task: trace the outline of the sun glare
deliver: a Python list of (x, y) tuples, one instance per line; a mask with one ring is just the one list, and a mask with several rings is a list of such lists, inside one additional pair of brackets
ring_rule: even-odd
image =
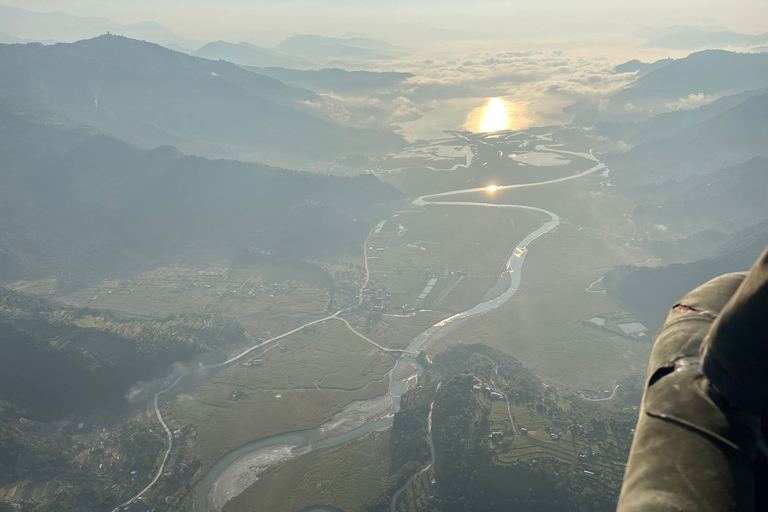
[(495, 192), (498, 188), (498, 186), (496, 185), (491, 185), (487, 186), (487, 191), (490, 192)]
[(479, 123), (479, 132), (493, 132), (508, 129), (511, 119), (510, 113), (511, 107), (510, 103), (500, 98), (496, 97), (489, 100), (482, 112), (482, 116)]
[(523, 115), (524, 108), (520, 105), (500, 97), (489, 98), (482, 106), (476, 108), (469, 113), (464, 124), (465, 129), (469, 130), (476, 133), (486, 133), (507, 130), (518, 130), (528, 128), (530, 120)]

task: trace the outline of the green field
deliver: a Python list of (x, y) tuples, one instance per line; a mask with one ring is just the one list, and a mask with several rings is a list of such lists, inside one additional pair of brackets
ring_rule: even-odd
[(207, 465), (236, 447), (256, 439), (283, 432), (312, 428), (326, 421), (349, 402), (380, 396), (386, 392), (389, 384), (386, 374), (394, 365), (394, 358), (354, 335), (341, 321), (329, 321), (306, 329), (281, 340), (280, 345), (271, 345), (243, 361), (256, 358), (264, 362), (258, 367), (240, 363), (221, 370), (200, 387), (188, 393), (183, 393), (170, 403), (166, 414), (176, 425), (193, 425), (197, 433), (196, 444), (199, 455)]
[(647, 255), (635, 247), (619, 240), (591, 236), (573, 226), (565, 225), (533, 242), (526, 256), (520, 289), (512, 299), (494, 311), (475, 318), (440, 338), (426, 348), (431, 355), (440, 352), (452, 344), (478, 342), (494, 346), (516, 357), (553, 385), (590, 389), (609, 389), (628, 374), (645, 369), (651, 349), (650, 340), (640, 337), (630, 337), (588, 322), (594, 316), (610, 317), (628, 314), (615, 301), (603, 294), (585, 291), (587, 287), (608, 269), (619, 263), (643, 261)]

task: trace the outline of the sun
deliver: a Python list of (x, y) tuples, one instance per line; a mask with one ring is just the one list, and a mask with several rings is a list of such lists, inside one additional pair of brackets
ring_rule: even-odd
[(486, 187), (486, 190), (489, 192), (495, 192), (498, 188), (498, 186), (496, 185), (490, 185)]
[(467, 116), (464, 127), (469, 130), (476, 133), (488, 133), (509, 130), (517, 130), (527, 128), (530, 120), (524, 116), (524, 108), (519, 104), (501, 97), (493, 97), (486, 100), (483, 105), (473, 109)]
[(479, 127), (479, 132), (494, 132), (508, 129), (511, 123), (511, 117), (510, 113), (511, 105), (510, 103), (501, 98), (496, 97), (490, 99), (482, 111), (482, 116), (480, 120)]

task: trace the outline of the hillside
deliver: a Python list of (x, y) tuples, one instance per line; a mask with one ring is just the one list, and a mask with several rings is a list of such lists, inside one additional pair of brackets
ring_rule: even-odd
[(768, 245), (768, 221), (764, 221), (736, 232), (712, 252), (712, 257), (688, 263), (674, 264), (655, 268), (632, 266), (624, 266), (618, 267), (605, 275), (603, 281), (609, 294), (619, 300), (639, 318), (651, 330), (660, 328), (669, 309), (690, 290), (713, 278), (725, 273), (749, 270), (753, 264)]
[(768, 188), (768, 158), (758, 156), (738, 165), (714, 171), (708, 174), (679, 180), (671, 180), (655, 185), (635, 188), (632, 194), (633, 198), (642, 205), (636, 209), (634, 215), (636, 219), (647, 218), (648, 224), (663, 224), (678, 233), (683, 233), (706, 229), (715, 229), (728, 232), (736, 230), (762, 219), (768, 218), (768, 204), (765, 200), (765, 192)]
[(58, 419), (70, 414), (82, 414), (97, 408), (119, 409), (126, 404), (126, 395), (134, 384), (164, 376), (173, 363), (189, 361), (198, 356), (216, 351), (215, 345), (235, 347), (244, 345), (247, 341), (243, 329), (235, 320), (209, 316), (170, 317), (156, 320), (141, 320), (124, 317), (114, 313), (86, 308), (73, 308), (0, 287), (0, 340), (3, 356), (0, 360), (0, 397), (27, 411), (29, 417), (39, 420)]
[(623, 105), (627, 102), (632, 102), (637, 108), (651, 101), (675, 100), (692, 93), (699, 94), (716, 94), (726, 91), (736, 91), (761, 88), (768, 86), (768, 55), (762, 54), (738, 53), (720, 50), (705, 50), (671, 62), (640, 77), (629, 87), (615, 94), (611, 101)]
[(288, 86), (275, 79), (254, 73), (227, 62), (206, 60), (170, 50), (157, 45), (116, 36), (106, 35), (94, 39), (45, 47), (40, 45), (0, 45), (0, 65), (5, 71), (0, 77), (0, 91), (7, 97), (6, 102), (51, 110), (73, 120), (142, 146), (174, 145), (185, 152), (207, 156), (266, 161), (314, 162), (335, 161), (347, 155), (384, 151), (402, 145), (402, 138), (392, 133), (346, 128), (318, 118), (302, 110), (305, 103), (323, 104), (321, 98), (310, 91)]
[(51, 261), (72, 261), (99, 267), (126, 268), (152, 259), (173, 256), (190, 247), (204, 248), (227, 260), (252, 246), (283, 260), (326, 259), (357, 251), (368, 232), (368, 220), (389, 209), (389, 203), (402, 197), (399, 191), (369, 175), (347, 178), (321, 176), (254, 164), (186, 156), (169, 146), (146, 151), (102, 135), (94, 136), (78, 131), (41, 128), (36, 119), (7, 113), (0, 120), (9, 128), (27, 133), (26, 144), (0, 147), (0, 157), (10, 163), (0, 194), (0, 232), (7, 234), (0, 245), (0, 275), (19, 278), (25, 268), (32, 269)]
[[(251, 341), (237, 320), (215, 316), (171, 316), (160, 319), (136, 319), (101, 310), (71, 307), (0, 288), (0, 401), (0, 497), (13, 510), (27, 510), (29, 492), (36, 492), (33, 509), (48, 512), (71, 510), (112, 510), (130, 494), (139, 492), (146, 484), (146, 475), (156, 469), (158, 455), (166, 447), (161, 425), (150, 416), (141, 422), (142, 409), (170, 376), (181, 375), (189, 369), (188, 364), (220, 361), (224, 354), (242, 347)], [(22, 489), (25, 497), (22, 509), (16, 508), (20, 495), (15, 489)], [(193, 473), (199, 464), (191, 461)]]
[(739, 163), (759, 155), (767, 155), (766, 143), (768, 136), (768, 94), (760, 94), (749, 98), (724, 112), (705, 121), (687, 128), (670, 138), (639, 144), (626, 153), (606, 159), (609, 167), (616, 172), (616, 184), (628, 187), (659, 182), (670, 179), (679, 179), (702, 174)]
[[(432, 435), (435, 451), (435, 466), (417, 476), (399, 497), (397, 510), (405, 512), (447, 512), (471, 509), (498, 512), (517, 509), (566, 512), (583, 510), (614, 511), (636, 414), (632, 407), (639, 399), (637, 388), (642, 379), (630, 378), (621, 383), (627, 388), (618, 401), (591, 404), (570, 391), (541, 386), (541, 380), (516, 359), (484, 345), (457, 345), (436, 356), (432, 364), (428, 363), (417, 387), (404, 395), (401, 410), (396, 414), (391, 436), (390, 449), (394, 472), (409, 466), (414, 474), (428, 462), (427, 419), (432, 401)], [(394, 485), (386, 496), (373, 500), (363, 511), (368, 512), (390, 511), (390, 498), (399, 485)], [(588, 478), (582, 473), (586, 469), (594, 472), (594, 478)]]
[(667, 64), (673, 60), (668, 58), (652, 62), (643, 62), (637, 59), (631, 60), (619, 65), (614, 68), (614, 71), (618, 73), (631, 73), (636, 72), (640, 76), (646, 74)]

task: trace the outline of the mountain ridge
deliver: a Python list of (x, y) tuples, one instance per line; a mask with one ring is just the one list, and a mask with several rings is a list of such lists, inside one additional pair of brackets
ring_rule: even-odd
[[(278, 80), (252, 72), (227, 62), (207, 60), (171, 50), (158, 45), (106, 34), (94, 39), (48, 46), (32, 45), (0, 45), (0, 64), (6, 71), (0, 78), (0, 89), (16, 103), (55, 111), (80, 123), (90, 125), (101, 131), (143, 146), (173, 145), (185, 152), (216, 158), (222, 157), (299, 166), (337, 161), (348, 155), (390, 150), (404, 145), (403, 137), (390, 132), (348, 128), (313, 115), (322, 111), (323, 100), (313, 92), (284, 84)], [(311, 115), (308, 104), (315, 105)]]

